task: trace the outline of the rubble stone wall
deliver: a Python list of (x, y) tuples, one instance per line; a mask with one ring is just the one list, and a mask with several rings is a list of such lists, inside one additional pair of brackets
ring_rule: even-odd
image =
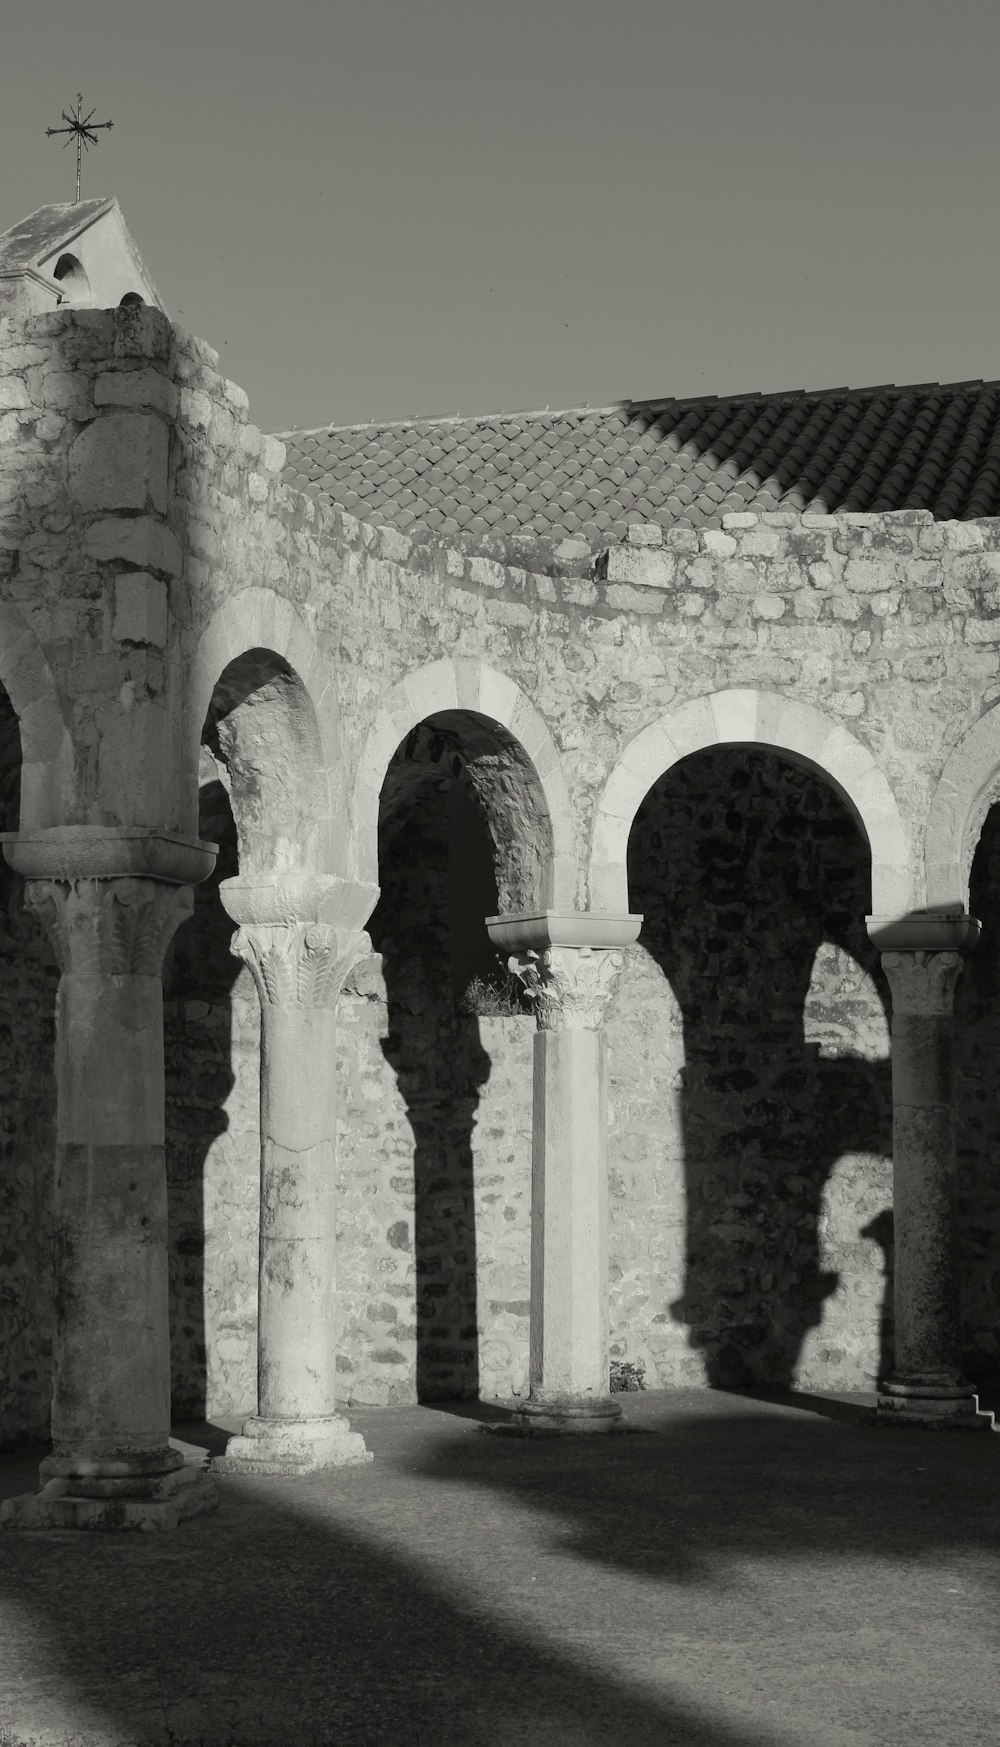
[[(928, 513), (727, 516), (718, 530), (634, 526), (627, 544), (596, 555), (585, 543), (500, 539), (432, 546), (336, 512), (282, 483), (282, 444), (261, 434), (211, 348), (146, 310), (56, 311), (0, 333), (0, 679), (15, 702), (25, 748), (21, 825), (73, 823), (225, 836), (225, 854), (173, 948), (166, 976), (174, 1362), (179, 1404), (239, 1412), (253, 1398), (257, 1012), (245, 977), (229, 961), (217, 879), (257, 857), (323, 855), (325, 868), (393, 889), (398, 922), (346, 992), (341, 1032), (342, 1360), (345, 1392), (360, 1400), (406, 1399), (415, 1390), (519, 1389), (525, 1376), (531, 1020), (463, 1013), (435, 964), (456, 886), (428, 820), (396, 868), (377, 865), (372, 815), (393, 750), (419, 720), (442, 710), (498, 723), (535, 758), (545, 796), (561, 798), (566, 901), (587, 907), (594, 818), (636, 736), (685, 705), (737, 688), (820, 711), (844, 759), (869, 758), (899, 813), (907, 904), (925, 902), (923, 835), (941, 769), (973, 724), (1000, 702), (1000, 522), (935, 523)], [(761, 729), (756, 747), (718, 748), (664, 774), (654, 768), (632, 838), (629, 901), (648, 917), (611, 1018), (613, 1340), (661, 1380), (797, 1377), (818, 1387), (870, 1380), (886, 1338), (883, 1268), (890, 1263), (886, 994), (862, 930), (871, 901), (867, 849), (851, 809), (815, 766), (793, 770)], [(292, 676), (315, 719), (316, 779), (296, 816), (270, 818), (297, 755), (293, 736), (254, 804), (199, 817), (198, 747), (216, 682), (252, 649)], [(960, 984), (961, 1144), (969, 1338), (978, 1363), (994, 1356), (998, 1269), (994, 1155), (993, 850), (985, 839), (973, 871), (987, 942)], [(16, 1087), (4, 1180), (10, 1215), (0, 1245), (26, 1277), (44, 1281), (45, 1100), (13, 1027)], [(16, 1330), (5, 1337), (0, 1433), (36, 1422), (41, 1371)], [(6, 948), (8, 1000), (50, 1015), (51, 975), (28, 944)], [(236, 762), (253, 722), (229, 696)], [(753, 890), (739, 871), (750, 841), (757, 845)], [(981, 811), (998, 792), (988, 772)]]

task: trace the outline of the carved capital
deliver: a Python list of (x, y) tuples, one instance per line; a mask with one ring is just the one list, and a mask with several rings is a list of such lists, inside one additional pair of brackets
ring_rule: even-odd
[(507, 967), (523, 984), (527, 998), (533, 1003), (538, 1028), (542, 1030), (573, 1029), (600, 1030), (624, 962), (624, 952), (611, 949), (562, 946), (550, 946), (542, 951), (529, 950), (510, 956)]
[(963, 966), (963, 956), (957, 951), (883, 951), (881, 961), (891, 987), (894, 1015), (950, 1017), (953, 1011), (954, 995)]
[(192, 887), (127, 876), (118, 878), (82, 878), (62, 880), (28, 880), (25, 890), (25, 903), (47, 927), (62, 973), (85, 977), (132, 976), (161, 977), (165, 951), (177, 927), (187, 918), (193, 907)]
[(262, 1005), (288, 1006), (299, 1005), (316, 1008), (335, 1006), (347, 975), (358, 961), (372, 952), (371, 939), (364, 930), (335, 927), (324, 922), (294, 925), (243, 924), (235, 933), (229, 950), (246, 963), (254, 979)]

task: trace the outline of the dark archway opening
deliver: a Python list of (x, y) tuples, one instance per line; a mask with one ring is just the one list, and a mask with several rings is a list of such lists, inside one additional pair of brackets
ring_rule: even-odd
[(666, 977), (678, 1009), (674, 1061), (674, 1152), (659, 1164), (683, 1178), (684, 1233), (680, 1296), (661, 1279), (636, 1317), (683, 1324), (712, 1387), (789, 1388), (797, 1383), (806, 1338), (823, 1324), (823, 1344), (810, 1348), (813, 1386), (856, 1388), (889, 1362), (891, 1214), (887, 1212), (891, 1109), (887, 988), (863, 921), (870, 906), (870, 858), (859, 827), (827, 782), (771, 752), (727, 748), (696, 754), (670, 770), (647, 795), (634, 821), (629, 847), (630, 906), (645, 916), (639, 945)]
[[(481, 1094), (490, 1073), (490, 1057), (480, 1041), (480, 1013), (521, 1017), (529, 1024), (527, 1005), (487, 936), (485, 917), (523, 905), (522, 895), (540, 889), (549, 855), (548, 824), (526, 756), (493, 725), (455, 711), (419, 724), (396, 751), (383, 785), (379, 835), (380, 900), (369, 925), (374, 948), (381, 956), (389, 1017), (383, 1051), (397, 1078), (413, 1137), (413, 1246), (417, 1396), (420, 1401), (474, 1398), (480, 1390), (477, 1236), (473, 1140)], [(527, 1321), (527, 1304), (522, 1296), (508, 1312)]]
[[(59, 972), (48, 936), (24, 908), (24, 880), (0, 857), (0, 1077), (4, 1094), (0, 1101), (0, 1446), (49, 1437), (53, 1301), (51, 1238), (51, 1201), (55, 1139), (54, 1014)], [(0, 689), (0, 831), (15, 831), (19, 828), (21, 747), (18, 719), (5, 690)]]
[(986, 816), (971, 867), (969, 909), (983, 924), (978, 951), (967, 956), (956, 990), (956, 1114), (958, 1181), (959, 1264), (962, 1288), (963, 1359), (969, 1378), (995, 1396), (1000, 1386), (1000, 1176), (996, 1162), (1000, 1133), (1000, 933), (995, 920), (1000, 910), (1000, 804), (993, 804)]

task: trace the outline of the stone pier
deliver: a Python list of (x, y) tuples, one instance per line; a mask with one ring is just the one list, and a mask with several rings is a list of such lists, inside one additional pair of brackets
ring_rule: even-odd
[(974, 1385), (962, 1376), (959, 1360), (960, 1285), (957, 1259), (953, 996), (963, 967), (962, 953), (976, 946), (981, 924), (968, 915), (909, 917), (895, 922), (873, 917), (868, 919), (869, 935), (879, 948), (892, 995), (892, 1050), (895, 1358), (892, 1374), (879, 1382), (877, 1414), (881, 1424), (937, 1428), (991, 1429), (993, 1415), (980, 1411)]
[(548, 912), (491, 918), (487, 926), (494, 944), (509, 952), (509, 969), (521, 979), (536, 1012), (533, 1076), (531, 1287), (529, 1339), (529, 1396), (514, 1416), (517, 1427), (527, 1432), (597, 1432), (609, 1430), (621, 1417), (621, 1407), (609, 1392), (608, 1242), (606, 1011), (625, 959), (621, 948), (637, 938), (641, 917)]
[(95, 828), (59, 828), (4, 838), (7, 860), (28, 879), (26, 901), (49, 929), (61, 970), (56, 1019), (57, 1147), (54, 1199), (56, 1309), (53, 1342), (52, 1454), (40, 1464), (41, 1491), (7, 1501), (0, 1510), (0, 1524), (12, 1528), (164, 1529), (215, 1504), (215, 1490), (208, 1478), (170, 1446), (170, 1374), (161, 971), (166, 946), (192, 907), (191, 882), (205, 877), (214, 862), (214, 847), (188, 839)]
[(363, 1439), (336, 1410), (336, 1045), (337, 1001), (348, 971), (372, 948), (364, 927), (378, 890), (323, 876), (286, 876), (267, 881), (234, 878), (219, 889), (226, 911), (239, 924), (231, 950), (249, 966), (261, 1003), (260, 1118), (261, 1152), (257, 1410), (212, 1466), (224, 1472), (296, 1473), (371, 1461)]

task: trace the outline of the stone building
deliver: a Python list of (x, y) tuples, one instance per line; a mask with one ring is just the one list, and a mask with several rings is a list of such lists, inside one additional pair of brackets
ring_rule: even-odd
[(616, 1415), (608, 1357), (641, 1362), (654, 1385), (878, 1391), (880, 1416), (917, 1425), (985, 1426), (975, 1389), (998, 1378), (1000, 837), (1000, 387), (978, 383), (652, 402), (262, 435), (213, 350), (169, 321), (114, 201), (46, 208), (0, 239), (0, 647), (2, 778), (3, 1125), (0, 1182), (0, 1440), (53, 1435), (39, 1494), (6, 1507), (8, 1523), (165, 1526), (211, 1502), (211, 1485), (168, 1448), (169, 1416), (248, 1416), (224, 1461), (274, 1471), (366, 1459), (345, 1407), (460, 1396), (516, 1398), (524, 1429), (604, 1430)]

